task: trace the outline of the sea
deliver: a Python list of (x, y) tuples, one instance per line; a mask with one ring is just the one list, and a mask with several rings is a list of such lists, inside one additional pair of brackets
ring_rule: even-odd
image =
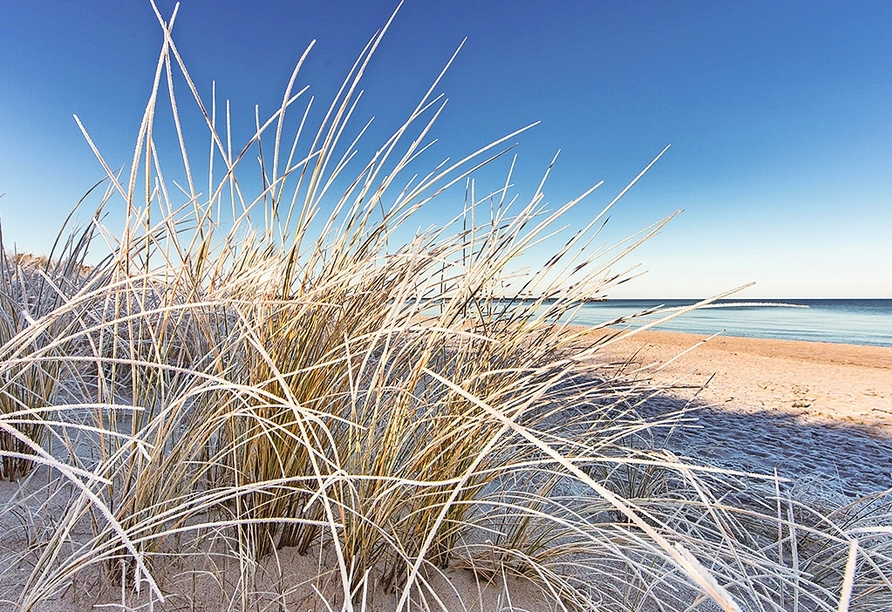
[[(793, 299), (775, 300), (721, 300), (707, 306), (683, 313), (654, 327), (655, 330), (674, 331), (709, 335), (719, 333), (728, 336), (794, 340), (892, 347), (892, 299)], [(638, 327), (679, 312), (696, 302), (692, 300), (611, 300), (604, 302), (589, 302), (583, 305), (572, 320), (574, 324), (594, 326), (621, 319), (614, 327)], [(651, 314), (636, 315), (656, 311)]]

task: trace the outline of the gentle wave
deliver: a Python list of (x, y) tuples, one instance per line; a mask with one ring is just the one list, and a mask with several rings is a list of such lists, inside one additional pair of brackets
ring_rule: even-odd
[[(712, 303), (701, 306), (697, 309), (726, 308), (766, 307), (799, 308), (810, 308), (810, 305), (778, 302), (733, 302), (729, 303)], [(673, 307), (668, 307), (661, 310), (679, 310), (686, 307), (678, 306)]]

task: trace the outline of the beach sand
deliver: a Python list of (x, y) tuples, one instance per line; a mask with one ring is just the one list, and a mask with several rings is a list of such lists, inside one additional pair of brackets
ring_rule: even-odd
[(696, 408), (690, 413), (691, 423), (673, 433), (667, 445), (677, 453), (732, 468), (769, 472), (777, 468), (781, 475), (851, 497), (892, 488), (892, 348), (796, 341), (704, 336), (672, 332), (645, 331), (606, 346), (596, 353), (637, 377), (647, 378), (661, 386), (686, 386), (673, 389), (667, 395)]
[[(655, 442), (680, 457), (723, 468), (765, 474), (776, 473), (789, 481), (783, 485), (794, 499), (820, 504), (823, 499), (831, 507), (892, 487), (892, 348), (884, 348), (725, 337), (710, 338), (680, 333), (643, 332), (598, 349), (595, 360), (609, 364), (604, 372), (624, 374), (663, 387), (639, 408), (646, 418), (684, 409), (684, 422), (670, 431), (655, 430)], [(543, 601), (529, 583), (512, 579), (508, 585), (478, 583), (470, 572), (450, 568), (437, 588), (447, 610), (496, 610), (506, 605), (506, 590), (522, 609), (554, 610), (554, 604)], [(318, 583), (319, 560), (312, 555), (301, 557), (288, 548), (263, 561), (257, 569), (258, 585), (273, 591), (284, 579), (289, 585), (289, 599), (303, 610), (325, 610), (311, 584)], [(184, 604), (201, 611), (221, 610), (220, 589), (204, 574), (184, 572), (164, 584), (174, 592), (170, 605)], [(45, 604), (44, 610), (88, 610), (94, 602), (88, 585), (67, 590), (64, 596)], [(9, 548), (19, 545), (22, 512), (1, 517), (0, 524)], [(370, 609), (385, 610), (395, 607), (395, 595), (378, 593)], [(8, 501), (18, 488), (14, 483), (0, 483), (0, 502)], [(18, 590), (21, 583), (0, 585), (0, 590)], [(102, 601), (115, 602), (112, 592)]]

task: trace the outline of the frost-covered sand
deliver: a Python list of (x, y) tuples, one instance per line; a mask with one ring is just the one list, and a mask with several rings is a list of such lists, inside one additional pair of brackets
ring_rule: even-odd
[(850, 497), (892, 488), (892, 348), (809, 342), (728, 337), (708, 337), (682, 333), (646, 331), (603, 348), (598, 354), (620, 364), (633, 357), (623, 370), (664, 385), (685, 384), (690, 388), (673, 390), (673, 394), (692, 401), (691, 423), (673, 432), (666, 443), (674, 452), (708, 461), (726, 467), (771, 473), (776, 467), (780, 475), (795, 480), (796, 484)]
[[(664, 332), (644, 332), (599, 349), (597, 359), (611, 364), (604, 374), (620, 372), (667, 387), (640, 407), (643, 415), (653, 417), (687, 407), (685, 422), (668, 433), (655, 431), (655, 441), (682, 457), (731, 469), (779, 475), (790, 480), (789, 489), (799, 499), (844, 501), (892, 487), (892, 348), (718, 337), (705, 341), (703, 336)], [(461, 610), (552, 610), (555, 604), (543, 601), (532, 586), (520, 580), (495, 578), (491, 584), (478, 583), (470, 571), (450, 568), (444, 576), (429, 576), (442, 601), (426, 603), (434, 609)], [(289, 548), (262, 562), (256, 571), (259, 588), (281, 593), (290, 610), (326, 610), (315, 588), (331, 593), (337, 590), (337, 577), (326, 562), (314, 555), (300, 556)], [(236, 580), (239, 568), (232, 566), (213, 572), (202, 571), (161, 578), (166, 590), (175, 592), (164, 609), (220, 610), (232, 603), (220, 599), (218, 580)], [(92, 591), (96, 584), (74, 585), (42, 605), (41, 610), (89, 610), (97, 601)], [(3, 516), (4, 550), (27, 546), (28, 537), (20, 532), (37, 507), (20, 508)], [(2, 588), (7, 598), (22, 587), (30, 567), (4, 575)], [(370, 610), (394, 609), (397, 595), (379, 593), (369, 600)], [(19, 485), (0, 482), (0, 502), (10, 503)], [(116, 600), (112, 591), (98, 601), (110, 605)], [(424, 608), (416, 601), (411, 610)]]

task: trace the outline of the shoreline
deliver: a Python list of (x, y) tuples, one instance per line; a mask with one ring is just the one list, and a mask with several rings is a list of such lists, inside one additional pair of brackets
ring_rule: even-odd
[[(783, 299), (776, 298), (736, 299), (732, 296), (706, 304), (666, 322), (653, 329), (694, 334), (711, 334), (717, 332), (747, 338), (789, 340), (892, 348), (892, 298), (839, 298), (835, 299), (809, 298)], [(639, 319), (636, 314), (659, 307), (659, 312), (666, 316), (700, 302), (695, 299), (620, 299), (581, 308), (575, 316), (577, 324), (594, 326), (621, 317), (625, 317), (630, 328), (657, 321), (662, 315), (654, 314)]]

